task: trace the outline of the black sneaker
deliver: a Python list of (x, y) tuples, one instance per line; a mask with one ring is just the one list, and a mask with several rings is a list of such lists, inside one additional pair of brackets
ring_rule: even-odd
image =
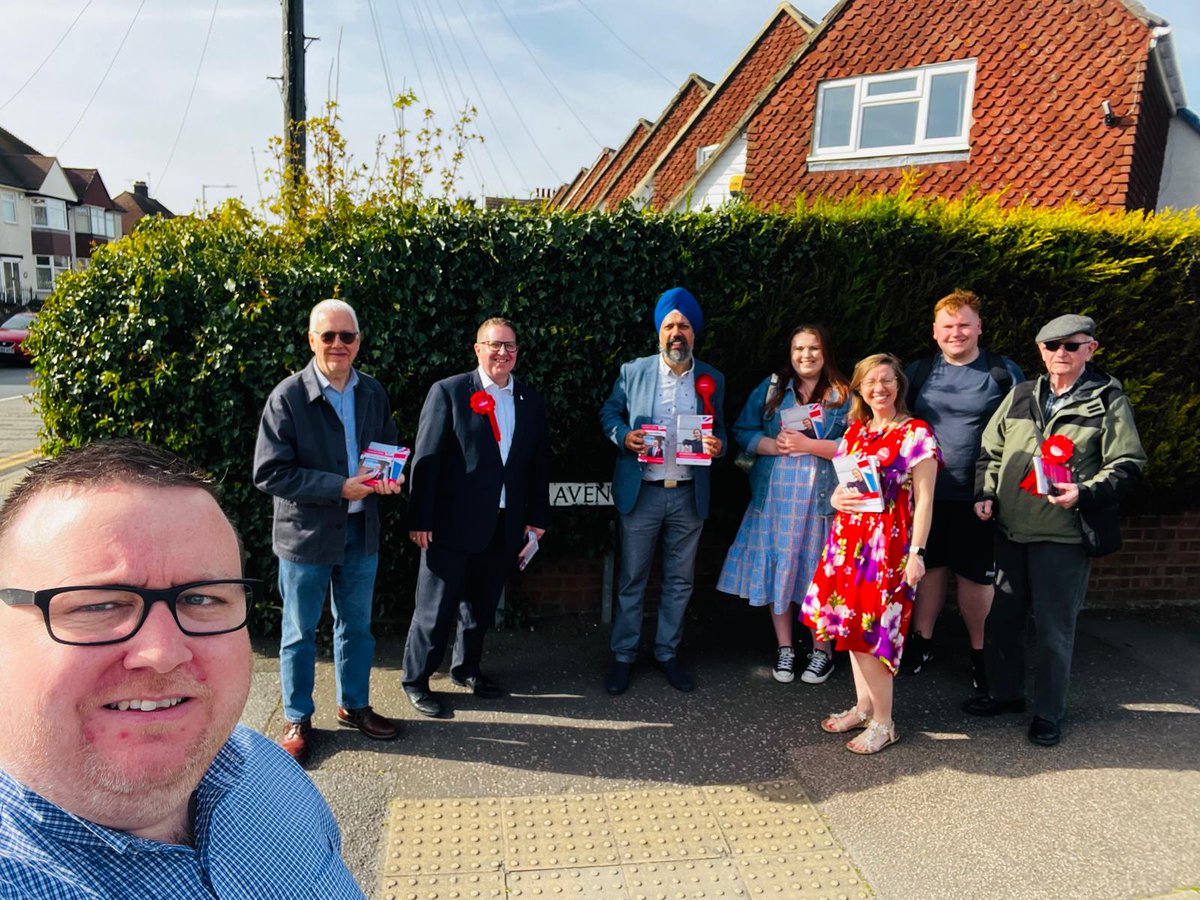
[(989, 689), (986, 672), (985, 655), (983, 650), (971, 649), (971, 674), (973, 687), (979, 694), (987, 694)]
[(810, 684), (822, 684), (830, 677), (834, 669), (832, 654), (817, 648), (809, 654), (809, 662), (801, 677), (802, 682)]
[(909, 636), (904, 646), (901, 666), (904, 673), (914, 675), (918, 674), (932, 661), (933, 657), (931, 640), (913, 631)]
[(781, 646), (777, 651), (777, 657), (773, 672), (773, 676), (776, 681), (782, 683), (790, 683), (794, 680), (795, 654), (794, 648)]

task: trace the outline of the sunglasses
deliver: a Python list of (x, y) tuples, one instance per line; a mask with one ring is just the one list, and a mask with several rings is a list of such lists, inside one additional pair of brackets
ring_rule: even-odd
[(1061, 347), (1072, 353), (1089, 344), (1091, 341), (1072, 341), (1052, 340), (1043, 342), (1043, 346), (1050, 352), (1055, 352)]
[(351, 345), (357, 341), (359, 336), (359, 332), (347, 331), (324, 331), (318, 335), (323, 344), (329, 345), (333, 344), (335, 338), (339, 338), (344, 345)]

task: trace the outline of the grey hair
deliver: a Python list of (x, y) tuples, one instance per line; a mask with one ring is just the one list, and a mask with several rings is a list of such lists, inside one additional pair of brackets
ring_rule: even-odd
[(325, 299), (316, 304), (311, 310), (309, 320), (309, 332), (315, 332), (317, 318), (324, 313), (338, 311), (347, 313), (352, 318), (355, 331), (359, 330), (358, 318), (354, 308), (344, 301), (339, 299)]

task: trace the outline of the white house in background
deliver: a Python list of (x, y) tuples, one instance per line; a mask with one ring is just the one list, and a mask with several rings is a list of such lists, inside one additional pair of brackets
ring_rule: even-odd
[(64, 272), (89, 265), (92, 246), (121, 236), (120, 210), (113, 202), (95, 169), (64, 169), (56, 158), (43, 155), (8, 132), (0, 128), (0, 303), (17, 304), (43, 299), (52, 292), (57, 278)]

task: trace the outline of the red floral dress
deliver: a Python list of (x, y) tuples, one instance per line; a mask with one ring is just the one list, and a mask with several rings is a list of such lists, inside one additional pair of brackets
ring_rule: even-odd
[(885, 505), (883, 512), (837, 513), (819, 565), (801, 607), (803, 622), (815, 630), (817, 640), (834, 640), (836, 649), (864, 652), (877, 657), (893, 674), (898, 670), (915, 592), (905, 581), (904, 571), (911, 541), (913, 512), (912, 469), (923, 460), (935, 457), (941, 465), (941, 453), (929, 424), (913, 418), (883, 433), (869, 432), (861, 421), (850, 426), (837, 450), (840, 457), (850, 453), (875, 456)]

